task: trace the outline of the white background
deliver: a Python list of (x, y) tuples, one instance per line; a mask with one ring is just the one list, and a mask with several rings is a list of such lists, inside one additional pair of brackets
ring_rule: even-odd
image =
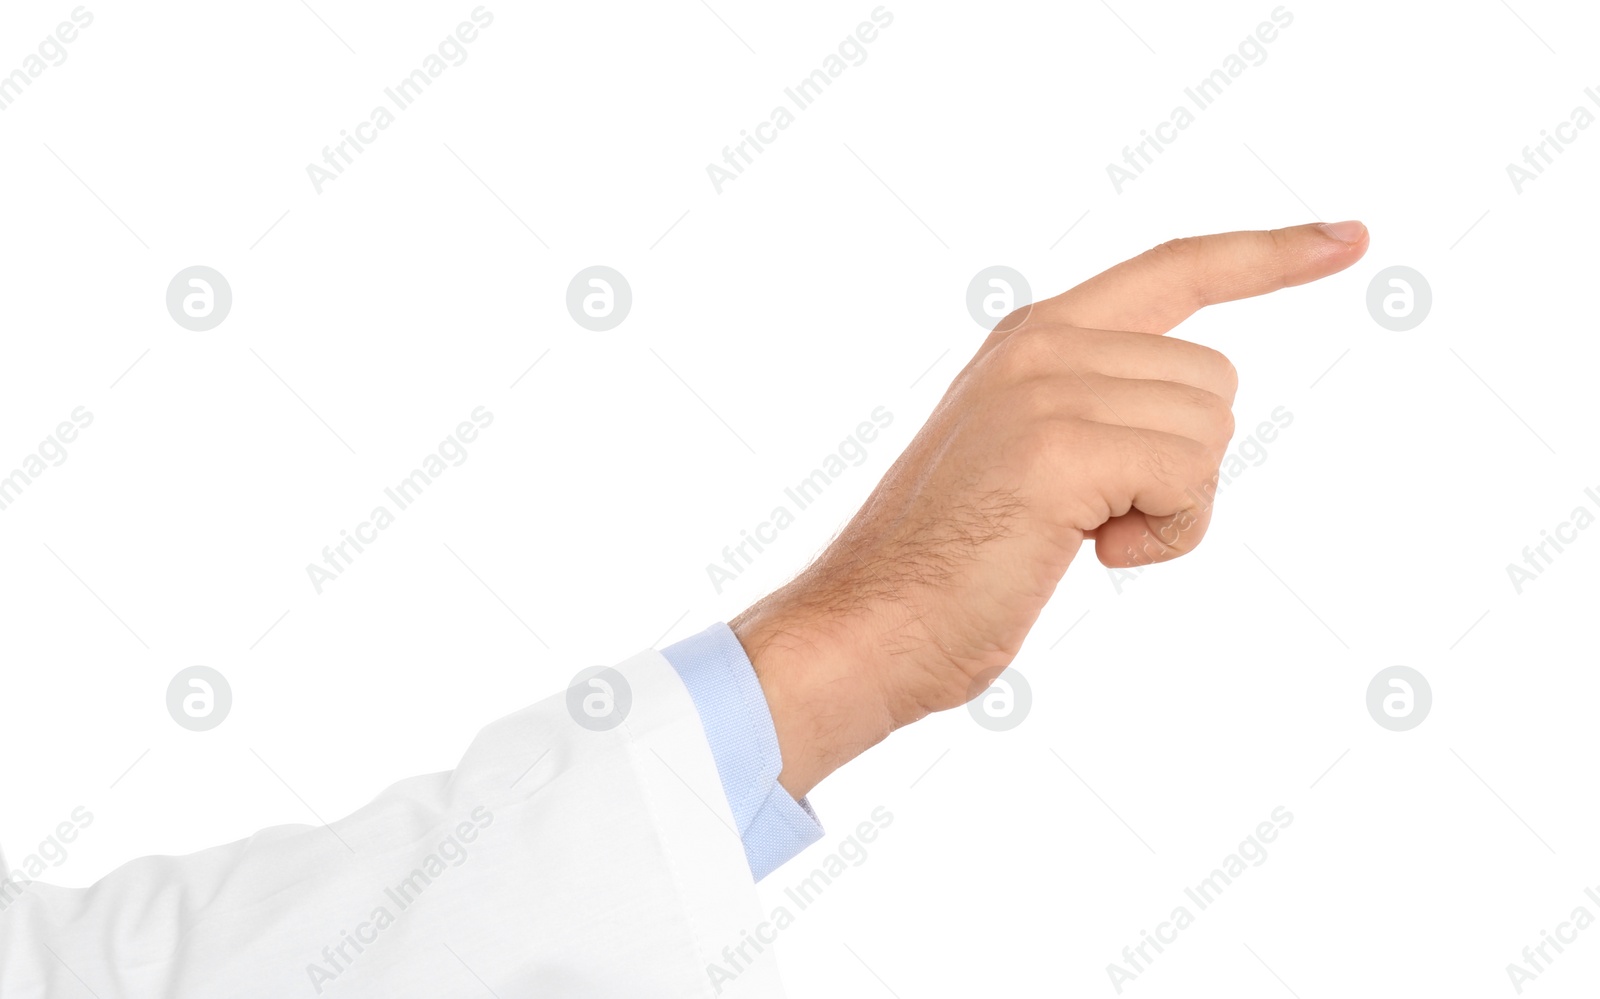
[[(780, 937), (779, 958), (796, 996), (1115, 995), (1106, 970), (1280, 804), (1295, 818), (1255, 866), (1124, 991), (1153, 996), (1515, 995), (1505, 968), (1600, 885), (1592, 620), (1600, 531), (1587, 531), (1518, 595), (1505, 569), (1600, 487), (1594, 428), (1597, 127), (1518, 195), (1504, 169), (1600, 87), (1596, 10), (1573, 2), (1287, 3), (1294, 24), (1136, 181), (1117, 194), (1105, 170), (1270, 16), (1272, 2), (886, 5), (895, 21), (741, 177), (717, 194), (705, 172), (872, 12), (860, 3), (489, 4), (494, 24), (321, 195), (305, 172), (475, 6), (315, 0), (246, 7), (195, 3), (89, 5), (95, 21), (0, 117), (4, 170), (0, 472), (19, 464), (78, 405), (94, 423), (0, 517), (0, 751), (6, 761), (0, 839), (15, 862), (80, 805), (95, 819), (47, 880), (83, 886), (134, 855), (187, 852), (276, 824), (342, 817), (396, 778), (447, 768), (485, 722), (559, 689), (577, 672), (726, 619), (801, 568), (859, 504), (985, 334), (964, 309), (968, 279), (992, 263), (1018, 268), (1042, 298), (1171, 236), (1357, 217), (1374, 233), (1366, 259), (1331, 280), (1200, 314), (1177, 334), (1225, 350), (1240, 369), (1239, 438), (1283, 405), (1294, 423), (1230, 486), (1202, 551), (1117, 586), (1085, 551), (1016, 662), (1034, 690), (1033, 711), (1015, 731), (993, 734), (955, 710), (897, 734), (812, 794), (830, 836), (761, 885), (768, 907), (880, 804), (895, 818), (870, 851)], [(319, 596), (305, 570), (478, 405), (495, 420), (448, 473)], [(894, 424), (745, 574), (716, 594), (705, 571), (878, 405)], [(236, 703), (221, 728), (197, 735), (172, 723), (163, 700), (172, 674), (198, 663), (226, 674)], [(1385, 331), (1366, 312), (1367, 282), (1391, 263), (1418, 268), (1433, 286), (1433, 313), (1412, 332)], [(168, 280), (193, 263), (217, 268), (232, 283), (233, 312), (209, 333), (181, 329), (163, 306)], [(631, 281), (634, 311), (611, 333), (581, 330), (564, 309), (568, 279), (599, 262)], [(1432, 715), (1406, 734), (1380, 729), (1364, 708), (1368, 680), (1400, 663), (1432, 681)], [(0, 73), (17, 68), (73, 7), (11, 4), (0, 15)], [(1527, 987), (1547, 997), (1589, 994), (1600, 975), (1600, 926)]]

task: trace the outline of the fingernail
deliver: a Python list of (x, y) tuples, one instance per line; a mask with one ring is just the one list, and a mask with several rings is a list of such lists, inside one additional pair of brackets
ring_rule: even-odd
[(1319, 228), (1329, 236), (1341, 242), (1348, 244), (1354, 244), (1360, 241), (1368, 231), (1362, 222), (1354, 220), (1332, 223), (1320, 223)]

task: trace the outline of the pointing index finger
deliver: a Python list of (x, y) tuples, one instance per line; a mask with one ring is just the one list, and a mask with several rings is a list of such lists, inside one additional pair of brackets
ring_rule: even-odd
[(1171, 240), (1119, 264), (1049, 301), (1052, 311), (1073, 326), (1164, 334), (1206, 305), (1260, 295), (1319, 279), (1349, 267), (1363, 256), (1369, 244), (1367, 228), (1357, 220), (1329, 224), (1315, 223), (1274, 230), (1241, 231)]

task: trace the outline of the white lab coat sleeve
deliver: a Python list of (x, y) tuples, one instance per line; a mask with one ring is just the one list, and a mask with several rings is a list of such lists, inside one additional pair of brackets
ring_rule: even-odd
[(781, 996), (772, 951), (750, 933), (763, 921), (747, 864), (695, 706), (673, 668), (654, 650), (617, 665), (633, 697), (624, 722), (609, 731), (591, 731), (572, 720), (564, 692), (491, 724), (478, 735), (454, 771), (402, 780), (355, 813), (325, 826), (268, 827), (247, 839), (182, 857), (147, 857), (127, 863), (87, 889), (68, 889), (31, 882), (0, 894), (0, 995), (8, 999), (216, 999), (289, 999), (308, 997), (561, 999)]

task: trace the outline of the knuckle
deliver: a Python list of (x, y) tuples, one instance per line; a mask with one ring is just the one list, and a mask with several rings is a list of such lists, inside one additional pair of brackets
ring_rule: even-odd
[(1004, 375), (1013, 380), (1034, 376), (1060, 366), (1062, 362), (1062, 355), (1055, 337), (1048, 331), (1035, 326), (1019, 329), (1009, 335), (993, 353), (994, 363)]
[(1236, 431), (1236, 418), (1231, 408), (1225, 406), (1218, 420), (1218, 432), (1219, 450), (1224, 451), (1233, 438)]
[(1040, 377), (1035, 377), (1023, 383), (1012, 395), (1012, 401), (1019, 407), (1026, 418), (1032, 421), (1049, 421), (1062, 410), (1064, 397), (1054, 380)]
[(1186, 442), (1174, 457), (1172, 474), (1169, 480), (1178, 489), (1185, 490), (1209, 476), (1214, 470), (1217, 464), (1213, 448), (1208, 443), (1196, 442)]
[(1231, 440), (1235, 429), (1235, 418), (1229, 400), (1211, 390), (1196, 386), (1184, 386), (1184, 402), (1190, 408), (1191, 416), (1196, 422), (1195, 439), (1209, 450), (1220, 448), (1224, 449)]
[(1206, 348), (1209, 356), (1220, 373), (1233, 376), (1237, 376), (1237, 369), (1229, 357), (1221, 351), (1214, 348)]
[(1152, 441), (1148, 435), (1141, 435), (1130, 454), (1143, 476), (1154, 482), (1169, 485), (1184, 478), (1184, 470), (1193, 462), (1185, 444), (1175, 437), (1162, 438)]
[(1035, 308), (1035, 304), (1027, 304), (1014, 309), (999, 321), (993, 328), (995, 332), (1003, 334), (1012, 334), (1024, 329), (1030, 319)]
[(1046, 467), (1053, 468), (1065, 467), (1083, 453), (1085, 445), (1083, 428), (1079, 420), (1059, 415), (1050, 415), (1034, 422), (1024, 435), (1024, 446), (1035, 461)]
[(1147, 251), (1150, 255), (1158, 257), (1191, 256), (1195, 253), (1200, 241), (1194, 237), (1179, 237), (1164, 241)]
[(1211, 350), (1211, 355), (1213, 359), (1219, 381), (1226, 391), (1226, 398), (1231, 401), (1237, 391), (1239, 380), (1238, 370), (1231, 360), (1224, 354), (1219, 351)]
[(1273, 270), (1272, 276), (1278, 288), (1286, 287), (1290, 282), (1290, 268), (1289, 261), (1295, 258), (1295, 241), (1287, 229), (1272, 229), (1267, 231), (1268, 241), (1270, 245), (1269, 256)]
[(1180, 365), (1183, 379), (1209, 388), (1231, 402), (1237, 391), (1239, 380), (1238, 370), (1230, 359), (1217, 349), (1195, 342), (1169, 336), (1158, 338), (1154, 341), (1162, 349), (1170, 351), (1175, 364)]

